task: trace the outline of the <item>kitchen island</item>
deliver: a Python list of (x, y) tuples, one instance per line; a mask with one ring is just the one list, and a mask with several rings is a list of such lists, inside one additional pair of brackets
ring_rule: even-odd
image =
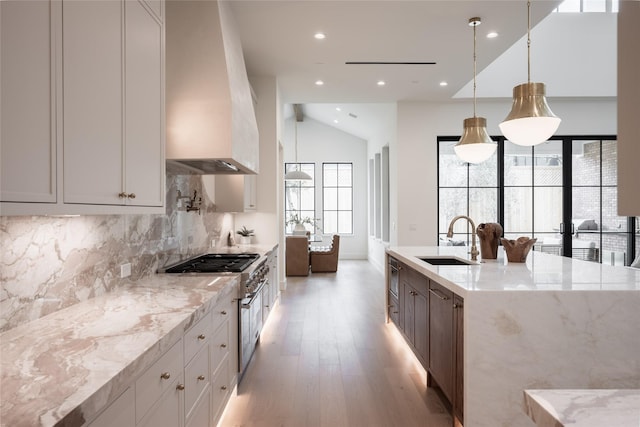
[[(430, 265), (418, 257), (455, 257), (468, 260), (467, 247), (393, 247), (387, 250), (387, 255), (397, 259), (431, 282), (436, 283), (463, 299), (463, 367), (464, 425), (468, 427), (527, 427), (534, 425), (523, 410), (523, 394), (525, 389), (638, 389), (640, 384), (640, 270), (623, 267), (614, 267), (537, 252), (530, 253), (526, 263), (509, 263), (489, 259), (472, 265)], [(437, 351), (431, 342), (431, 354)]]

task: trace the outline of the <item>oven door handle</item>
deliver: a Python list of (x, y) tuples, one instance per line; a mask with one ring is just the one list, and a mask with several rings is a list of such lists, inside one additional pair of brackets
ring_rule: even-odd
[[(258, 285), (250, 298), (249, 302), (246, 303), (244, 302), (241, 303), (241, 307), (244, 309), (248, 309), (251, 308), (252, 304), (253, 304), (255, 299), (257, 296), (262, 290), (262, 289), (267, 282), (266, 278), (265, 280), (261, 281)], [(246, 298), (243, 300), (242, 301), (246, 300)]]

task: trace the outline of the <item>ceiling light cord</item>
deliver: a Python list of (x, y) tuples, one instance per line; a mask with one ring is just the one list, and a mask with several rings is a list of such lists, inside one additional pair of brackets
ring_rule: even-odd
[(475, 119), (476, 115), (476, 66), (477, 68), (476, 61), (476, 30), (477, 24), (474, 24), (473, 27), (474, 42), (473, 53), (473, 73), (474, 77), (473, 82), (473, 116)]
[(528, 71), (527, 69), (528, 77), (528, 83), (531, 83), (531, 55), (530, 51), (531, 49), (531, 38), (530, 34), (531, 22), (530, 12), (531, 4), (529, 0), (527, 2), (527, 55)]

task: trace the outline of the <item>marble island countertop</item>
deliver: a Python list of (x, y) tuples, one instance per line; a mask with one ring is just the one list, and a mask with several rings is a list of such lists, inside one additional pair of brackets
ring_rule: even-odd
[(237, 291), (238, 275), (155, 275), (101, 296), (74, 305), (0, 334), (0, 425), (13, 427), (26, 426), (81, 425), (92, 418), (110, 400), (121, 392), (129, 381), (141, 372), (180, 338), (189, 327), (197, 321), (224, 296)]
[(524, 396), (526, 412), (538, 427), (563, 427), (567, 426), (584, 427), (600, 427), (605, 426), (628, 427), (640, 427), (640, 389), (596, 389), (594, 390), (526, 390)]
[(610, 266), (592, 262), (582, 261), (536, 251), (530, 252), (525, 263), (508, 263), (505, 259), (491, 260), (481, 260), (471, 265), (453, 266), (431, 265), (419, 259), (419, 257), (454, 257), (466, 260), (470, 260), (468, 247), (445, 247), (410, 246), (406, 247), (390, 247), (387, 252), (428, 277), (433, 279), (464, 297), (468, 292), (485, 291), (640, 291), (640, 269), (617, 266)]
[[(465, 427), (507, 426), (512, 427), (529, 427), (533, 424), (522, 408), (523, 390), (543, 389), (639, 389), (640, 383), (640, 270), (621, 266), (614, 267), (534, 251), (530, 252), (525, 263), (506, 263), (502, 260), (489, 260), (472, 265), (452, 266), (429, 265), (418, 257), (456, 257), (469, 260), (468, 247), (390, 247), (387, 253), (431, 280), (444, 286), (464, 299), (463, 307), (464, 423)], [(401, 271), (399, 279), (412, 281), (412, 274), (403, 279)]]

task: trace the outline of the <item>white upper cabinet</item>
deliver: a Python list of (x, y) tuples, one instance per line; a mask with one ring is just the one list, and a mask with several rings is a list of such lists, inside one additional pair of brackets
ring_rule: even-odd
[(56, 203), (56, 134), (55, 111), (57, 69), (54, 61), (57, 35), (61, 27), (56, 26), (55, 13), (60, 11), (52, 9), (57, 5), (46, 1), (0, 1), (0, 8), (0, 202), (33, 202)]
[(121, 21), (123, 3), (112, 1), (68, 1), (63, 4), (63, 45), (64, 107), (63, 117), (64, 125), (64, 203), (121, 204), (126, 200), (118, 195), (124, 191), (122, 167), (123, 159), (123, 70), (122, 39), (123, 31)]
[(76, 2), (71, 1), (63, 4), (64, 35), (64, 202), (69, 203), (81, 203), (150, 206), (162, 206), (164, 192), (162, 82), (162, 24), (138, 1), (117, 2), (111, 1)]
[(129, 204), (145, 206), (162, 206), (165, 193), (164, 178), (165, 174), (164, 137), (164, 99), (163, 26), (138, 2), (126, 1), (126, 49), (125, 61), (126, 65), (125, 118), (125, 191), (136, 194), (136, 199), (128, 199)]
[[(2, 2), (2, 203), (2, 215), (157, 213), (164, 213), (165, 182), (164, 105), (164, 2), (147, 0), (98, 1)], [(5, 108), (5, 103), (13, 103), (25, 99), (16, 109)], [(5, 97), (5, 86), (17, 87)], [(46, 10), (51, 18), (49, 25), (44, 25)], [(5, 202), (47, 202), (51, 203), (9, 203)], [(9, 120), (16, 125), (4, 127)], [(5, 19), (13, 24), (5, 27)]]

